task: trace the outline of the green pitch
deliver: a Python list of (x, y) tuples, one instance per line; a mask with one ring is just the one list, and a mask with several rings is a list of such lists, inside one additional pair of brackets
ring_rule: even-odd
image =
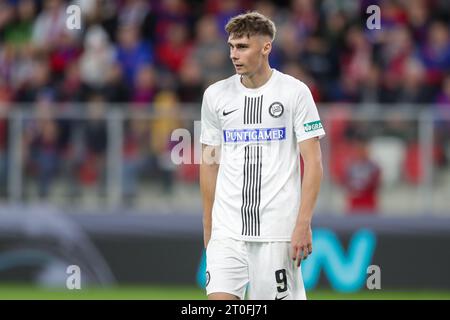
[[(93, 288), (83, 288), (79, 290), (50, 289), (36, 288), (25, 286), (0, 286), (0, 299), (40, 299), (44, 300), (65, 299), (110, 300), (108, 299), (121, 300), (200, 300), (205, 299), (205, 294), (203, 290), (195, 287), (167, 287), (169, 286), (127, 287)], [(391, 300), (415, 300), (419, 299), (446, 300), (450, 300), (450, 291), (390, 291), (384, 290), (364, 291), (349, 294), (339, 293), (329, 290), (316, 290), (307, 292), (308, 300), (372, 300), (376, 299)]]

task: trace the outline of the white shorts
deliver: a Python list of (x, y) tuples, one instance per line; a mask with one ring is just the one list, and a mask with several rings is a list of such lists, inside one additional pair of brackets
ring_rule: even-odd
[(307, 300), (300, 268), (297, 268), (290, 256), (291, 247), (289, 242), (254, 242), (242, 241), (229, 238), (227, 239), (211, 239), (206, 250), (206, 288), (207, 294), (222, 292), (233, 294), (241, 299), (247, 298), (253, 300)]

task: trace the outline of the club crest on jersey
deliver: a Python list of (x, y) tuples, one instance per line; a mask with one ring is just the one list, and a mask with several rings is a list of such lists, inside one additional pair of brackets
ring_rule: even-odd
[(283, 114), (284, 110), (284, 109), (283, 105), (279, 102), (275, 102), (271, 104), (269, 108), (269, 113), (272, 117), (277, 118), (278, 118)]

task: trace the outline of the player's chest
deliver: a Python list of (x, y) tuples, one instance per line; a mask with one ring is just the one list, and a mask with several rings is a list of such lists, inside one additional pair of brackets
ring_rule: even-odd
[(273, 127), (287, 126), (289, 123), (291, 109), (288, 102), (284, 99), (272, 96), (262, 94), (260, 95), (239, 95), (223, 99), (218, 109), (218, 116), (221, 127), (224, 129), (236, 128)]

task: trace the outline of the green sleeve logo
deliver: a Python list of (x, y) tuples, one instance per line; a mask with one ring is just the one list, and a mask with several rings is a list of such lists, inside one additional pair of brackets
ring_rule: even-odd
[(320, 129), (324, 128), (323, 127), (320, 120), (312, 122), (311, 122), (304, 124), (304, 128), (305, 132), (309, 132), (314, 131)]

